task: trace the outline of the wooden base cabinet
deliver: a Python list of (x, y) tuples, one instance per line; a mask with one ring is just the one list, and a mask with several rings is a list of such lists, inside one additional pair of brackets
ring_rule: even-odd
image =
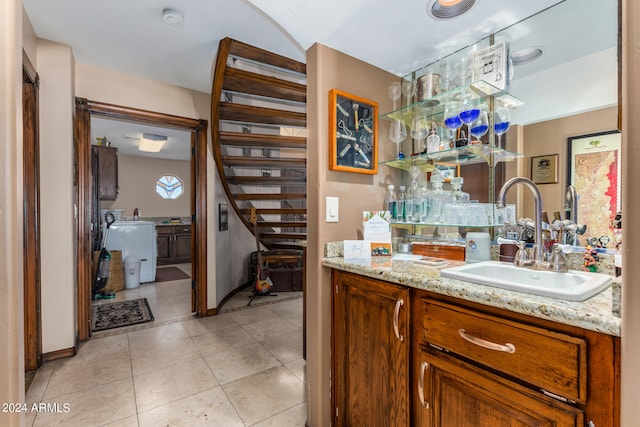
[(404, 287), (352, 274), (334, 270), (333, 274), (332, 377), (333, 426), (395, 427), (409, 425), (409, 336), (408, 319), (409, 291)]
[(190, 225), (163, 225), (157, 227), (157, 245), (158, 249), (157, 256), (157, 264), (161, 265), (183, 263), (188, 263), (192, 262), (192, 237)]

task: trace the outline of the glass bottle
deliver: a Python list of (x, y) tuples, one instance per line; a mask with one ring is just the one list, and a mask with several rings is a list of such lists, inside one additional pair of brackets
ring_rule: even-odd
[(442, 216), (443, 206), (447, 203), (451, 203), (451, 192), (442, 189), (444, 178), (441, 172), (436, 169), (431, 175), (430, 181), (433, 188), (428, 194), (428, 202), (430, 210), (428, 221), (430, 223), (441, 223), (443, 220)]
[(404, 186), (400, 186), (399, 188), (400, 190), (398, 198), (398, 221), (406, 222), (407, 218), (406, 213), (406, 187)]
[(420, 213), (419, 192), (417, 180), (413, 179), (406, 193), (406, 222), (418, 222), (420, 217)]
[(453, 177), (451, 179), (452, 193), (451, 191), (452, 203), (467, 203), (470, 199), (470, 195), (467, 193), (460, 190), (463, 184), (464, 180), (462, 177)]
[(428, 190), (424, 185), (420, 185), (418, 190), (420, 207), (420, 216), (418, 222), (423, 223), (427, 223), (428, 210), (427, 195)]
[(395, 191), (395, 187), (392, 183), (387, 186), (387, 192), (385, 196), (384, 209), (390, 211), (391, 219), (395, 221), (398, 217), (397, 197)]
[(440, 141), (441, 141), (437, 131), (436, 122), (432, 122), (431, 130), (426, 142), (426, 153), (433, 153), (439, 151)]

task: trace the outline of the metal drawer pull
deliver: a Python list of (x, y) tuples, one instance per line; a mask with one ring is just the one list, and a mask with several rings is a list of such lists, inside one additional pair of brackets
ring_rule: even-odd
[(424, 378), (425, 372), (429, 367), (429, 366), (428, 362), (423, 361), (421, 364), (419, 379), (418, 386), (418, 390), (420, 402), (423, 407), (427, 409), (429, 408), (429, 403), (425, 401), (424, 394)]
[(396, 302), (394, 313), (393, 322), (394, 331), (396, 336), (399, 341), (403, 341), (404, 340), (403, 336), (399, 333), (399, 328), (398, 324), (399, 318), (399, 314), (400, 308), (404, 303), (403, 299), (398, 299)]
[(464, 329), (459, 329), (458, 332), (461, 337), (467, 341), (471, 342), (473, 344), (492, 350), (500, 351), (510, 353), (515, 353), (516, 349), (514, 345), (510, 343), (507, 343), (503, 345), (484, 340), (467, 334)]

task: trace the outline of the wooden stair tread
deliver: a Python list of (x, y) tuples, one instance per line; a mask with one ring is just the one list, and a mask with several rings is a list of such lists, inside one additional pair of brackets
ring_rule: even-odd
[(306, 158), (292, 158), (270, 157), (253, 157), (231, 156), (222, 156), (222, 161), (225, 166), (248, 167), (262, 167), (285, 168), (306, 168)]
[(245, 201), (254, 200), (285, 200), (302, 199), (306, 199), (306, 193), (232, 193), (234, 199), (239, 200)]
[(228, 91), (285, 100), (302, 103), (306, 103), (306, 85), (281, 79), (235, 68), (228, 67), (224, 77), (223, 90)]
[(282, 176), (273, 176), (269, 177), (261, 176), (233, 176), (231, 177), (227, 177), (227, 181), (231, 184), (240, 185), (266, 186), (293, 185), (306, 185), (306, 177)]
[(219, 116), (220, 120), (224, 120), (247, 123), (268, 124), (296, 127), (306, 127), (306, 113), (296, 112), (250, 105), (240, 104), (235, 104), (227, 102), (220, 102)]
[(287, 263), (302, 262), (302, 254), (298, 255), (262, 255), (262, 260), (272, 264), (279, 263)]
[[(306, 215), (307, 211), (306, 208), (256, 208), (256, 215), (287, 215), (291, 214)], [(251, 209), (249, 208), (240, 209), (240, 213), (246, 215), (250, 215)]]
[(286, 148), (293, 148), (306, 149), (306, 138), (302, 137), (285, 136), (277, 135), (261, 134), (234, 132), (220, 132), (220, 144), (225, 145), (244, 147)]
[(304, 221), (257, 221), (257, 228), (266, 228), (285, 227), (306, 228), (308, 222)]
[(293, 239), (301, 240), (306, 239), (307, 233), (299, 232), (284, 232), (280, 233), (270, 232), (260, 232), (259, 235), (264, 239), (278, 239), (295, 240)]
[(293, 71), (297, 73), (306, 74), (306, 65), (303, 63), (274, 53), (249, 45), (239, 41), (228, 38), (224, 38), (223, 43), (229, 43), (229, 55), (238, 57), (288, 70)]
[(270, 248), (289, 250), (302, 250), (302, 248), (298, 242), (299, 241), (280, 241), (278, 242), (270, 242), (269, 245)]

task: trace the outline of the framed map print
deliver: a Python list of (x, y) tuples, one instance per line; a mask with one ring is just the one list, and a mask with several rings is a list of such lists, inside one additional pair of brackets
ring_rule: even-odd
[(575, 187), (578, 198), (578, 223), (588, 225), (584, 238), (608, 236), (613, 238), (613, 234), (610, 228), (610, 223), (621, 208), (621, 134), (618, 130), (568, 138), (568, 176), (567, 183)]

